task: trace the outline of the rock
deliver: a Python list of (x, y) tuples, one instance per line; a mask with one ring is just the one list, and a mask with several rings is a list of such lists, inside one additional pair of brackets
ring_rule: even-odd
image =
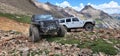
[(1, 30), (0, 29), (0, 33), (3, 33), (5, 31)]
[(109, 37), (109, 35), (102, 35), (99, 37), (106, 39), (110, 38)]
[(35, 56), (41, 56), (37, 54), (36, 54)]
[(31, 50), (27, 47), (22, 47), (17, 49), (20, 51), (26, 51)]
[(49, 56), (54, 56), (54, 54), (55, 53), (51, 52), (50, 51)]
[(19, 40), (14, 40), (15, 44), (21, 44), (21, 41)]
[(76, 48), (76, 51), (80, 51), (80, 48)]
[(97, 39), (94, 37), (89, 38), (92, 40), (93, 40)]
[(108, 31), (107, 33), (106, 31), (106, 34), (110, 34), (112, 33)]
[(99, 52), (99, 56), (105, 56), (107, 55), (101, 52)]
[(77, 47), (79, 45), (77, 44), (73, 44), (72, 47)]
[(63, 50), (59, 47), (54, 47), (55, 50)]
[(27, 47), (22, 47), (17, 49), (22, 53), (22, 56), (27, 56), (29, 52), (30, 49)]
[(17, 32), (14, 30), (10, 30), (9, 33), (11, 34), (15, 34)]
[(27, 56), (29, 52), (30, 51), (23, 51), (22, 56)]
[(114, 56), (120, 56), (120, 52), (116, 55)]
[(16, 18), (22, 18), (20, 16), (16, 16)]
[(65, 47), (71, 47), (73, 45), (69, 44), (65, 44)]
[(112, 42), (107, 39), (102, 39), (105, 40), (107, 43), (112, 44), (114, 43)]
[(0, 52), (0, 56), (5, 56), (6, 52), (5, 51), (1, 51), (3, 52)]
[(103, 33), (106, 32), (102, 29), (101, 29), (97, 32), (99, 33)]
[(6, 33), (5, 32), (4, 37), (9, 37), (9, 35), (10, 34)]
[(3, 30), (0, 30), (0, 34), (2, 31)]
[(120, 39), (120, 34), (117, 34), (115, 37), (115, 38)]
[(116, 44), (116, 48), (117, 46), (120, 50), (120, 44)]
[(99, 54), (94, 54), (91, 56), (99, 56)]
[(82, 49), (78, 55), (81, 56), (92, 56), (92, 52), (93, 53), (91, 49)]

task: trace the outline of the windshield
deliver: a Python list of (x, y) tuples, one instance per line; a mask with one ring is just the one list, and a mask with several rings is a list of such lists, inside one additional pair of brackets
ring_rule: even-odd
[(52, 20), (54, 18), (50, 15), (35, 15), (35, 19), (38, 20)]

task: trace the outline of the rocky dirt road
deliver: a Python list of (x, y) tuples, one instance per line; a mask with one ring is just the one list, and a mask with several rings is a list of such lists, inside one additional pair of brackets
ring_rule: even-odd
[[(38, 42), (34, 43), (29, 41), (28, 36), (18, 32), (14, 31), (6, 31), (0, 30), (0, 56), (81, 56), (79, 55), (88, 56), (103, 56), (101, 55), (105, 56), (107, 54), (105, 54), (101, 52), (100, 52), (97, 54), (93, 54), (93, 51), (89, 48), (78, 48), (78, 45), (76, 44), (68, 44), (64, 43), (64, 44), (56, 42), (57, 41), (51, 41), (53, 42), (47, 41), (51, 39), (49, 36), (47, 40), (47, 38), (44, 38)], [(70, 35), (63, 38), (64, 40), (62, 41), (69, 39), (67, 38), (72, 39), (72, 37), (74, 42), (74, 39), (79, 39), (79, 42), (83, 41), (83, 42), (88, 40), (92, 41), (98, 38), (108, 39), (111, 37), (109, 36), (114, 37), (116, 37), (113, 39), (120, 39), (120, 32), (116, 30), (117, 31), (113, 30), (104, 30), (100, 29), (102, 30), (95, 30), (95, 31), (91, 33), (92, 32), (83, 31), (85, 30), (75, 33), (77, 32), (72, 32), (67, 35)], [(118, 50), (120, 51), (120, 43), (118, 43), (117, 46)], [(61, 38), (59, 37), (52, 37), (52, 39)], [(114, 43), (113, 42), (107, 41), (106, 39), (106, 42), (110, 43)], [(119, 54), (120, 52), (115, 56), (119, 56), (120, 54)], [(56, 40), (59, 41), (61, 40)], [(89, 35), (86, 35), (87, 34)], [(108, 35), (105, 35), (106, 34)], [(92, 38), (89, 38), (90, 37)]]
[(48, 42), (47, 40), (43, 39), (40, 41), (36, 43), (31, 42), (28, 40), (28, 36), (24, 35), (20, 33), (17, 33), (13, 31), (2, 31), (1, 29), (0, 34), (0, 38), (1, 36), (0, 41), (0, 56), (5, 56), (3, 55), (8, 56), (15, 56), (13, 55), (17, 56), (21, 56), (19, 55), (25, 56), (29, 55), (30, 56), (48, 56), (59, 55), (57, 54), (61, 55), (65, 55), (63, 56), (69, 55), (67, 56), (72, 55), (77, 56), (80, 50), (80, 49), (75, 46), (69, 45), (70, 44), (63, 45), (59, 43), (53, 42)]

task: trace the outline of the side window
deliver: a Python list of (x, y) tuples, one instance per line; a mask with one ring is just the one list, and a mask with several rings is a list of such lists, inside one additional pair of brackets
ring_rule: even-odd
[(65, 20), (60, 20), (60, 23), (65, 23)]
[(78, 18), (73, 18), (72, 21), (79, 21)]
[(66, 22), (71, 22), (71, 19), (66, 19)]

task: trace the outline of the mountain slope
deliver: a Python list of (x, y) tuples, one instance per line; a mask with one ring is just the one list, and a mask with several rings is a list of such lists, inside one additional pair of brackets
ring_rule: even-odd
[(25, 15), (27, 13), (23, 11), (22, 10), (17, 8), (10, 5), (6, 5), (5, 3), (1, 3), (0, 1), (0, 12), (5, 13), (16, 14), (20, 14)]
[(1, 4), (5, 6), (1, 6), (0, 7), (0, 12), (6, 13), (19, 14), (33, 15), (34, 14), (52, 14), (53, 16), (58, 18), (65, 17), (69, 16), (69, 14), (68, 14), (61, 8), (57, 6), (51, 4), (47, 2), (48, 3), (42, 3), (38, 2), (40, 3), (36, 2), (36, 0), (0, 0), (0, 5), (1, 5)]
[[(69, 14), (75, 17), (77, 17), (82, 19), (85, 19), (85, 18), (83, 18), (83, 15), (81, 14), (77, 11), (76, 10), (70, 7), (67, 7), (63, 9)], [(82, 18), (81, 18), (82, 17)]]
[(112, 14), (111, 16), (115, 18), (120, 20), (120, 14)]
[(29, 24), (25, 24), (18, 22), (14, 20), (12, 20), (8, 18), (4, 17), (0, 17), (0, 30), (5, 30), (6, 31), (13, 30), (18, 31), (23, 33), (27, 33), (28, 32)]
[(27, 13), (31, 14), (44, 13), (47, 11), (41, 10), (36, 7), (35, 6), (32, 2), (31, 0), (0, 0), (0, 2), (5, 4), (8, 5), (12, 6), (21, 10)]

